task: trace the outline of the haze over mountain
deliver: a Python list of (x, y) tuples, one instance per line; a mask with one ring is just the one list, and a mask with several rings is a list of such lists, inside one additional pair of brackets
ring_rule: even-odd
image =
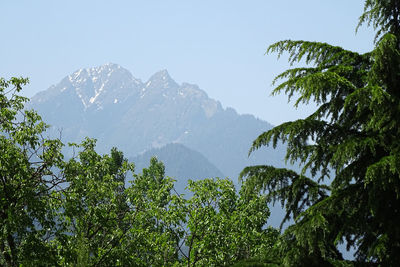
[(135, 163), (136, 172), (141, 172), (141, 170), (149, 165), (150, 158), (154, 156), (165, 164), (165, 172), (167, 176), (179, 178), (179, 183), (176, 184), (176, 188), (178, 192), (183, 193), (189, 179), (195, 180), (200, 179), (214, 177), (218, 177), (222, 178), (226, 176), (219, 171), (219, 170), (200, 153), (190, 149), (181, 144), (173, 143), (160, 148), (153, 148), (138, 156), (130, 158), (129, 160)]
[[(207, 169), (216, 169), (215, 176), (223, 174), (235, 180), (240, 172), (245, 166), (257, 164), (269, 164), (283, 166), (283, 149), (263, 149), (248, 157), (248, 151), (252, 142), (259, 134), (271, 128), (270, 124), (251, 115), (239, 115), (233, 108), (223, 108), (219, 102), (210, 98), (197, 85), (186, 83), (179, 84), (172, 79), (166, 70), (156, 72), (146, 83), (134, 77), (129, 71), (116, 64), (104, 64), (106, 65), (76, 71), (48, 89), (37, 94), (32, 98), (29, 106), (37, 110), (44, 120), (56, 129), (61, 129), (63, 142), (78, 142), (87, 136), (98, 139), (98, 150), (105, 154), (113, 145), (124, 152), (126, 156), (131, 158), (142, 154), (151, 149), (164, 147), (168, 144), (177, 143), (201, 154), (210, 165)], [(250, 92), (250, 88), (242, 88)], [(173, 154), (178, 157), (179, 153)]]

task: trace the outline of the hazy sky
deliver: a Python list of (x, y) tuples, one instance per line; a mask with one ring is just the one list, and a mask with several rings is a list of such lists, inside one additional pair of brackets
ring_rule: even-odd
[(240, 113), (249, 113), (275, 124), (305, 116), (312, 109), (305, 107), (294, 110), (285, 97), (271, 97), (271, 81), (275, 75), (289, 67), (284, 58), (278, 61), (275, 55), (263, 55), (267, 47), (274, 42), (284, 39), (316, 40), (341, 46), (348, 49), (365, 53), (373, 47), (373, 31), (364, 26), (355, 35), (355, 29), (363, 9), (364, 0), (246, 0), (239, 1), (229, 0), (190, 0), (94, 1), (72, 0), (64, 1), (0, 0), (1, 41), (0, 46), (0, 77), (20, 76), (29, 77), (31, 82), (24, 92), (27, 97), (46, 89), (77, 69), (101, 65), (109, 62), (116, 63), (131, 71), (134, 76), (145, 81), (154, 73), (162, 69), (167, 69), (172, 77), (179, 83), (186, 82), (197, 84), (211, 97), (220, 101), (224, 107), (233, 107)]

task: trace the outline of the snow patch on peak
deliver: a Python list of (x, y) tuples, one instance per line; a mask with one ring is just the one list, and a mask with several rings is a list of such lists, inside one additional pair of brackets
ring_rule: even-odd
[(75, 90), (77, 95), (81, 101), (83, 105), (85, 110), (87, 109), (88, 105), (84, 99), (83, 94), (82, 96), (81, 88), (77, 87), (79, 88), (75, 88), (77, 89)]
[(79, 69), (78, 71), (74, 73), (75, 77), (74, 76), (75, 79), (80, 76), (85, 69)]
[(100, 90), (95, 90), (95, 94), (94, 96), (90, 98), (89, 102), (92, 104), (93, 104), (97, 97), (104, 91), (104, 87), (105, 83), (103, 83), (99, 89)]
[(114, 71), (115, 70), (110, 70), (112, 71), (108, 72), (107, 76), (110, 77)]
[(99, 73), (103, 72), (111, 72), (115, 70), (122, 69), (122, 67), (120, 65), (112, 63), (106, 63), (106, 64), (88, 69), (89, 70), (93, 73), (101, 74)]

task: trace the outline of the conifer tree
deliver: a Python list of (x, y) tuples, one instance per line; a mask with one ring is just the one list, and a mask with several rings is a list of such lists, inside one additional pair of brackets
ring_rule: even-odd
[(253, 143), (250, 152), (267, 145), (275, 146), (281, 141), (287, 144), (286, 160), (292, 163), (301, 163), (302, 171), (298, 173), (288, 169), (280, 169), (269, 166), (255, 166), (244, 168), (241, 179), (247, 179), (248, 191), (266, 191), (270, 202), (280, 201), (287, 211), (283, 223), (293, 218), (295, 223), (288, 227), (282, 236), (279, 246), (284, 265), (311, 266), (332, 265), (344, 259), (337, 246), (346, 240), (347, 246), (356, 248), (355, 261), (363, 265), (394, 266), (400, 262), (400, 74), (400, 0), (366, 0), (363, 13), (359, 21), (359, 26), (366, 23), (376, 29), (375, 46), (371, 52), (361, 54), (324, 43), (286, 40), (275, 43), (268, 48), (268, 53), (275, 52), (280, 55), (286, 51), (289, 55), (289, 63), (307, 62), (307, 67), (292, 68), (277, 76), (274, 81), (277, 85), (272, 94), (284, 92), (291, 98), (296, 95), (295, 106), (312, 101), (318, 105), (316, 111), (306, 118), (284, 123), (260, 135)]

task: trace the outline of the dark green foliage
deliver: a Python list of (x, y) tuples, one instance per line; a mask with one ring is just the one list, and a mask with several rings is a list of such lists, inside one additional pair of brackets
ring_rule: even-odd
[[(385, 266), (393, 266), (400, 261), (400, 139), (400, 60), (399, 1), (366, 0), (365, 12), (360, 19), (360, 23), (371, 22), (378, 31), (375, 49), (368, 53), (360, 54), (323, 43), (285, 40), (271, 45), (267, 52), (290, 53), (289, 63), (293, 64), (304, 60), (310, 67), (289, 69), (277, 77), (274, 82), (280, 82), (272, 94), (285, 93), (290, 97), (297, 96), (295, 105), (312, 101), (319, 105), (317, 110), (307, 118), (284, 123), (260, 135), (254, 142), (250, 152), (270, 144), (276, 146), (279, 140), (287, 143), (286, 159), (292, 163), (301, 163), (303, 168), (300, 174), (288, 170), (265, 166), (247, 167), (242, 173), (242, 177), (246, 177), (249, 191), (267, 191), (269, 200), (280, 201), (285, 206), (287, 213), (284, 221), (294, 217), (295, 223), (287, 229), (281, 238), (280, 249), (284, 265), (318, 266), (322, 264), (337, 264), (343, 259), (336, 246), (346, 240), (348, 247), (353, 246), (356, 250), (356, 260), (361, 263), (379, 264)], [(306, 170), (312, 177), (305, 177)]]

